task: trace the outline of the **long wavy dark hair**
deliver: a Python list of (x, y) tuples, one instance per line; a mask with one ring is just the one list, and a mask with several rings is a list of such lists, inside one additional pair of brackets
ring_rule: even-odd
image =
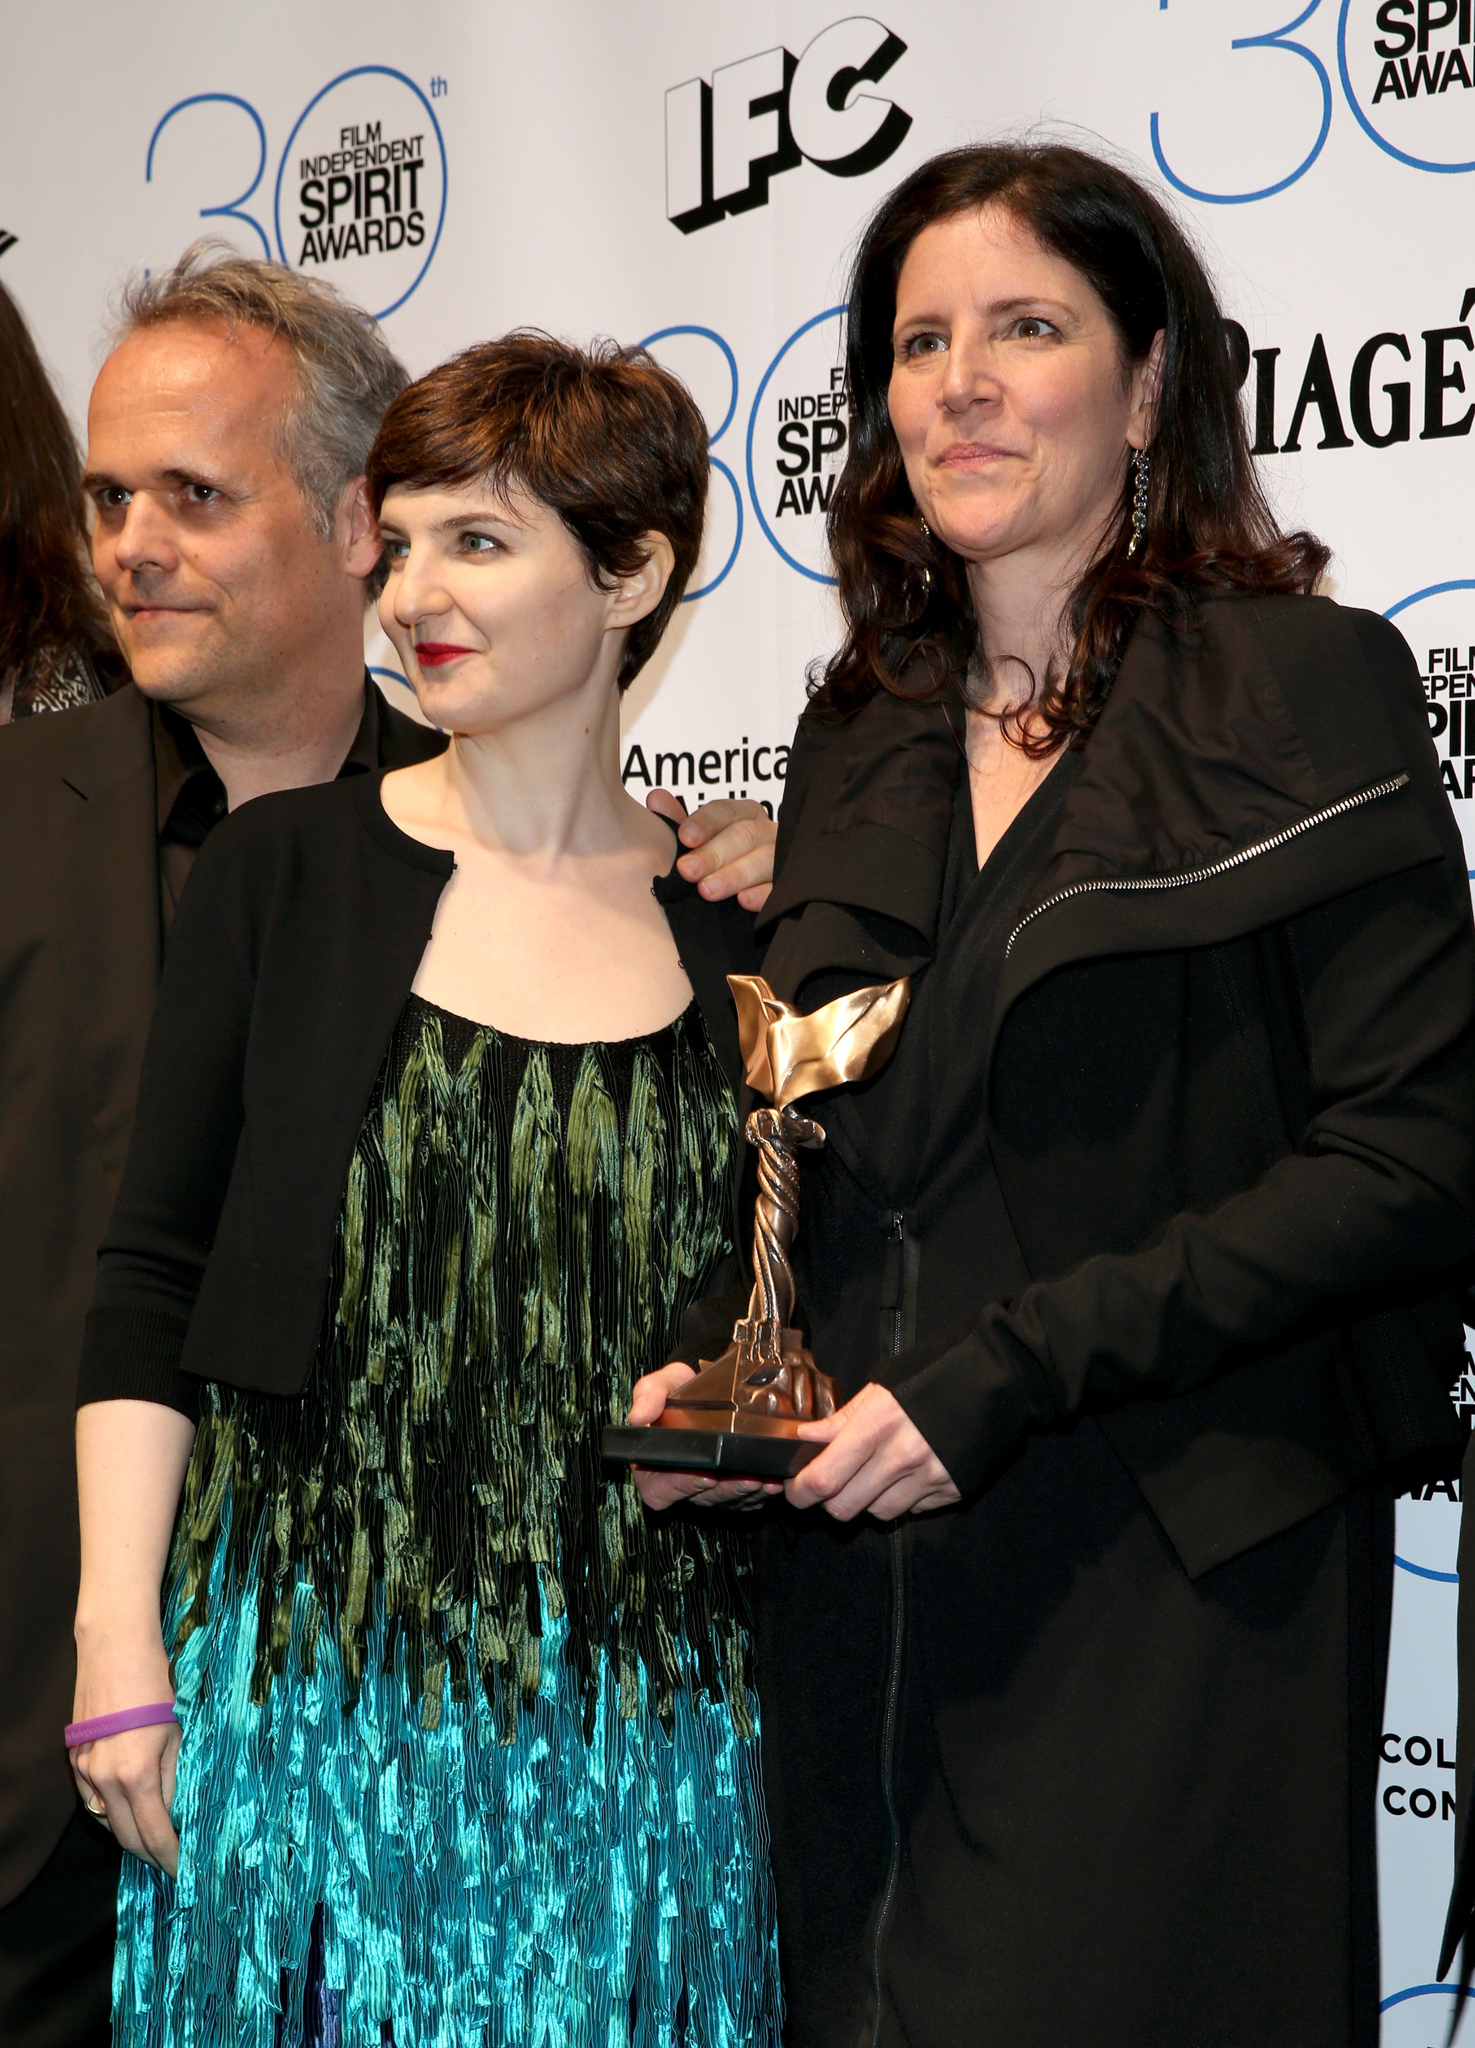
[(0, 284), (0, 676), (46, 651), (83, 651), (108, 685), (114, 686), (126, 676), (91, 573), (79, 454), (73, 434), (16, 303)]
[(906, 253), (924, 228), (998, 202), (1042, 244), (1080, 271), (1102, 299), (1120, 340), (1124, 369), (1144, 361), (1161, 330), (1164, 356), (1153, 430), (1146, 543), (1128, 557), (1133, 479), (1125, 448), (1119, 515), (1067, 604), (1070, 658), (1036, 679), (1028, 710), (1040, 729), (1026, 737), (1015, 713), (1005, 717), (1010, 737), (1035, 757), (1084, 740), (1100, 715), (1134, 625), (1144, 609), (1184, 623), (1199, 596), (1237, 592), (1307, 594), (1324, 571), (1330, 553), (1309, 533), (1281, 534), (1253, 467), (1226, 322), (1202, 263), (1174, 218), (1137, 180), (1109, 162), (1067, 145), (1006, 144), (962, 148), (931, 158), (884, 200), (866, 228), (852, 271), (846, 345), (850, 419), (849, 451), (828, 510), (828, 536), (846, 628), (845, 640), (812, 687), (815, 708), (851, 712), (883, 689), (915, 696), (967, 689), (969, 664), (981, 656), (964, 561), (924, 532), (887, 409), (897, 286)]

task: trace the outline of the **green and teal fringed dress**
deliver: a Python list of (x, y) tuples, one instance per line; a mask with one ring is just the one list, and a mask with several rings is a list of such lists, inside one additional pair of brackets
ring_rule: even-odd
[(780, 2017), (774, 1918), (745, 1623), (747, 1561), (742, 1539), (693, 1517), (647, 1517), (629, 1479), (601, 1469), (600, 1428), (625, 1415), (634, 1379), (660, 1364), (726, 1244), (735, 1105), (695, 1005), (657, 1035), (590, 1047), (527, 1044), (409, 998), (361, 1128), (342, 1201), (323, 1334), (305, 1395), (296, 1401), (207, 1386), (166, 1593), (183, 1738), (173, 1813), (182, 1848), (177, 1882), (125, 1858), (115, 1979), (115, 2040), (132, 2048), (503, 2048), (778, 2048)]

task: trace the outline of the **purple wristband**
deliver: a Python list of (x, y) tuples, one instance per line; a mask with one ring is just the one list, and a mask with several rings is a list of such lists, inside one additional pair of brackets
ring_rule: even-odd
[(130, 1708), (69, 1724), (65, 1728), (65, 1743), (70, 1752), (91, 1742), (136, 1729), (178, 1720), (173, 1700)]

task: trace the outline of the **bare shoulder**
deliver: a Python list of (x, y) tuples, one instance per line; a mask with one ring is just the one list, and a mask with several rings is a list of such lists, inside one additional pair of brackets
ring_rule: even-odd
[(470, 850), (465, 833), (448, 824), (446, 816), (446, 783), (444, 757), (439, 755), (386, 772), (379, 780), (379, 802), (385, 817), (401, 834), (431, 848), (463, 856)]
[(445, 788), (445, 769), (443, 756), (435, 755), (426, 759), (388, 770), (381, 779), (381, 800), (385, 809), (396, 822), (402, 823), (411, 818), (423, 818), (431, 814)]

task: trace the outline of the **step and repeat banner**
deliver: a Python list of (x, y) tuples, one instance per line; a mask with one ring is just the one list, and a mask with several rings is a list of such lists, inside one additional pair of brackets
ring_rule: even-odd
[[(822, 522), (848, 440), (840, 369), (845, 265), (861, 221), (892, 182), (936, 149), (1002, 134), (1048, 134), (1108, 148), (1163, 190), (1201, 242), (1244, 337), (1246, 415), (1283, 519), (1310, 525), (1334, 547), (1333, 594), (1396, 620), (1419, 662), (1446, 785), (1475, 864), (1475, 516), (1471, 500), (1475, 378), (1475, 45), (1467, 0), (1040, 0), (875, 0), (882, 14), (845, 13), (843, 0), (774, 5), (628, 0), (621, 7), (452, 0), (410, 10), (378, 0), (205, 9), (135, 0), (124, 18), (72, 0), (26, 9), (9, 0), (0, 67), (0, 275), (21, 303), (75, 420), (83, 421), (109, 294), (133, 266), (163, 267), (204, 231), (333, 282), (380, 318), (411, 371), (516, 324), (645, 342), (687, 381), (707, 415), (714, 474), (705, 556), (674, 630), (628, 699), (622, 772), (636, 795), (660, 781), (693, 803), (736, 792), (777, 806), (807, 666), (836, 636)], [(1421, 2048), (1445, 2038), (1451, 1994), (1431, 1983), (1453, 1853), (1457, 1482), (1399, 1500), (1394, 1634), (1379, 1787), (1385, 2043)], [(404, 692), (388, 643), (374, 633), (369, 658), (391, 688)], [(1451, 1398), (1475, 1410), (1475, 1364)]]

